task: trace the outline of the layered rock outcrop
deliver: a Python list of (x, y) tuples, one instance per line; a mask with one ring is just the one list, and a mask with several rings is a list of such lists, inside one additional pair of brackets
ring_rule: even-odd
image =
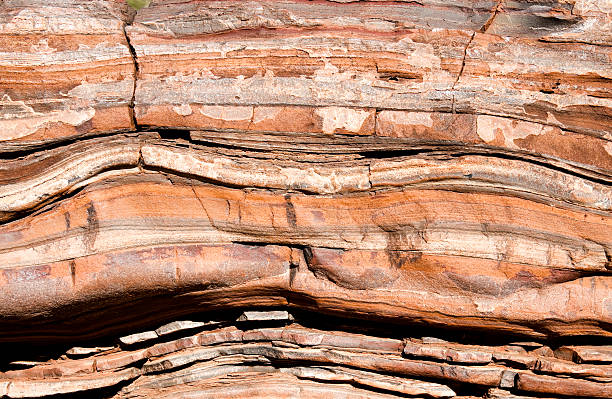
[(391, 398), (396, 397), (524, 398), (612, 397), (612, 3), (586, 0), (456, 1), (156, 1), (136, 12), (121, 1), (8, 0), (0, 4), (0, 346), (0, 397), (303, 397)]

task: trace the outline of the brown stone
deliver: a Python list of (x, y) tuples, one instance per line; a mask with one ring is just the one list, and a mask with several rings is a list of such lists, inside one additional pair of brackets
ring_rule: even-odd
[(154, 0), (136, 12), (123, 0), (4, 0), (0, 8), (0, 397), (219, 398), (372, 398), (413, 397), (503, 399), (612, 397), (612, 352), (608, 344), (612, 333), (612, 7), (604, 0), (421, 0), (417, 1), (295, 0)]

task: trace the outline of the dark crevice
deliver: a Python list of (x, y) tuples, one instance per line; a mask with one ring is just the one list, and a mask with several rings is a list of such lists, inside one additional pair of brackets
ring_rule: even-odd
[[(201, 313), (201, 300), (194, 296), (181, 294), (205, 289), (205, 287), (193, 287), (162, 294), (153, 292), (133, 293), (128, 303), (112, 298), (98, 299), (94, 302), (80, 302), (64, 307), (42, 318), (35, 318), (18, 324), (10, 323), (10, 329), (6, 329), (7, 320), (4, 321), (5, 328), (0, 331), (0, 340), (6, 342), (29, 342), (49, 349), (67, 342), (80, 347), (82, 342), (100, 341), (105, 337), (126, 335), (131, 333), (157, 327), (167, 322), (179, 319), (199, 317), (205, 320), (226, 320), (234, 312), (240, 311), (227, 305), (224, 311)], [(299, 323), (306, 323), (315, 328), (360, 332), (368, 331), (377, 336), (404, 339), (406, 333), (404, 329), (397, 326), (411, 326), (410, 336), (436, 336), (459, 342), (474, 342), (482, 344), (493, 340), (502, 341), (512, 335), (511, 333), (497, 334), (490, 334), (490, 330), (474, 328), (455, 328), (445, 329), (414, 319), (391, 320), (371, 314), (352, 314), (340, 311), (336, 312), (325, 311), (309, 300), (308, 295), (282, 290), (275, 295), (287, 297), (290, 311)], [(239, 310), (262, 310), (271, 308), (243, 307)], [(23, 347), (16, 347), (15, 357), (22, 356)], [(11, 344), (1, 345), (10, 352)], [(522, 337), (518, 332), (513, 336)]]
[(191, 130), (187, 129), (161, 128), (155, 130), (163, 140), (178, 141), (182, 140), (200, 148), (221, 149), (241, 151), (250, 151), (254, 153), (273, 153), (274, 150), (250, 147), (247, 145), (242, 145), (225, 143), (221, 143), (217, 141), (204, 139), (193, 139), (191, 136)]
[(608, 270), (612, 270), (612, 255), (611, 250), (607, 247), (603, 245), (602, 246), (606, 259), (606, 267)]
[(573, 39), (561, 37), (558, 38), (553, 36), (546, 36), (538, 38), (538, 41), (545, 43), (549, 43), (557, 45), (567, 44), (571, 45), (578, 44), (585, 44), (593, 46), (602, 47), (612, 47), (612, 44), (601, 42), (589, 41), (587, 38), (583, 39), (577, 38)]
[[(463, 397), (480, 398), (486, 398), (486, 395), (490, 388), (495, 388), (495, 387), (473, 384), (465, 382), (454, 381), (450, 380), (438, 380), (433, 382), (435, 382), (446, 385), (450, 388), (455, 392), (457, 396)], [(421, 379), (420, 377), (417, 378)]]
[(66, 190), (49, 198), (38, 204), (36, 206), (26, 210), (14, 212), (0, 222), (0, 225), (8, 224), (17, 220), (32, 216), (42, 215), (43, 214), (51, 211), (63, 201), (76, 196), (86, 188), (84, 185), (80, 187)]
[(127, 32), (127, 26), (131, 25), (136, 15), (136, 12), (130, 8), (127, 22), (123, 25), (123, 30), (125, 38), (133, 63), (134, 68), (133, 71), (133, 89), (132, 96), (128, 104), (129, 112), (134, 129), (140, 130), (137, 119), (135, 115), (135, 101), (137, 85), (137, 82), (140, 77), (140, 70), (137, 53), (135, 49), (130, 40), (129, 34)]
[[(290, 190), (275, 190), (269, 187), (249, 186), (240, 185), (212, 179), (188, 173), (176, 171), (174, 170), (155, 166), (145, 165), (143, 170), (147, 171), (160, 173), (164, 175), (179, 177), (185, 179), (219, 187), (235, 189), (259, 189), (267, 191), (279, 191), (286, 192)], [(306, 191), (298, 191), (306, 194), (313, 194)], [(297, 192), (298, 190), (292, 190)]]
[(497, 15), (502, 9), (502, 5), (504, 0), (498, 0), (498, 1), (492, 11), (491, 10), (492, 13), (488, 20), (487, 20), (479, 30), (479, 32), (486, 33), (487, 31), (494, 21)]
[[(384, 141), (380, 143), (364, 143), (370, 147), (377, 144), (388, 147), (395, 146), (395, 149), (375, 149), (355, 150), (351, 152), (345, 152), (360, 156), (363, 160), (379, 160), (424, 155), (430, 155), (439, 157), (483, 156), (501, 159), (510, 159), (530, 163), (605, 185), (612, 185), (612, 181), (597, 177), (592, 174), (585, 174), (547, 162), (545, 155), (536, 155), (523, 151), (514, 152), (502, 150), (498, 150), (494, 147), (460, 145), (459, 143), (403, 142)], [(246, 146), (232, 145), (210, 141), (203, 142), (195, 140), (203, 148), (221, 148), (233, 150), (247, 150), (255, 152), (268, 153), (273, 152), (266, 149), (258, 149)], [(562, 160), (550, 159), (552, 161), (565, 162)], [(413, 148), (402, 148), (402, 144)], [(357, 141), (354, 146), (361, 144)]]
[(365, 159), (372, 160), (380, 160), (396, 158), (401, 157), (407, 157), (420, 155), (425, 154), (440, 153), (440, 149), (434, 148), (429, 149), (425, 148), (415, 149), (405, 149), (397, 148), (399, 149), (385, 150), (369, 150), (359, 151), (355, 153), (359, 155)]
[[(481, 331), (474, 329), (446, 328), (415, 324), (410, 320), (392, 321), (361, 318), (347, 318), (340, 315), (326, 315), (317, 311), (296, 309), (291, 307), (259, 307), (255, 306), (209, 313), (186, 313), (180, 318), (198, 321), (221, 321), (221, 324), (180, 331), (172, 335), (165, 336), (137, 347), (142, 348), (155, 343), (164, 342), (196, 334), (202, 331), (235, 325), (242, 331), (257, 329), (291, 327), (291, 322), (279, 320), (248, 322), (244, 323), (235, 321), (242, 311), (253, 310), (265, 311), (276, 310), (288, 310), (295, 319), (296, 327), (301, 326), (331, 334), (342, 332), (381, 338), (389, 338), (401, 340), (409, 338), (433, 337), (457, 343), (493, 346), (503, 346), (521, 340), (520, 336), (509, 333), (492, 334), (489, 330)], [(262, 348), (261, 356), (267, 358), (270, 363), (245, 360), (242, 365), (270, 364), (277, 369), (285, 367), (319, 367), (330, 368), (338, 367), (386, 376), (391, 376), (441, 384), (445, 385), (452, 389), (460, 396), (484, 397), (489, 387), (468, 382), (458, 381), (456, 376), (449, 374), (445, 377), (431, 377), (415, 374), (409, 374), (387, 370), (373, 370), (347, 364), (340, 358), (319, 361), (279, 358), (272, 353), (268, 355)], [(109, 397), (131, 382), (126, 381), (112, 387), (80, 393), (52, 396), (57, 399), (66, 399), (90, 397)], [(57, 359), (68, 347), (67, 345), (48, 343), (43, 347), (34, 347), (31, 353), (47, 354), (39, 360)], [(178, 319), (172, 316), (160, 317), (146, 325), (128, 327), (125, 334), (145, 331)], [(593, 340), (588, 337), (568, 337), (569, 342), (574, 345), (584, 344), (595, 345), (608, 343), (601, 336), (599, 340)], [(148, 375), (162, 375), (169, 372), (175, 372), (194, 366), (197, 360), (168, 370), (150, 371)], [(110, 346), (120, 334), (115, 333), (95, 342), (98, 346)], [(9, 358), (23, 360), (23, 347), (13, 345), (15, 351), (8, 350)], [(355, 382), (347, 382), (355, 386), (375, 392), (386, 392), (388, 391)], [(553, 338), (536, 340), (555, 349), (560, 343)], [(449, 362), (428, 359), (427, 361), (441, 366)], [(311, 379), (332, 384), (336, 382), (316, 378), (298, 377), (305, 379)], [(129, 367), (142, 367), (145, 359), (127, 366)], [(71, 342), (72, 345), (87, 346), (87, 344), (76, 339)], [(543, 395), (529, 393), (530, 396), (539, 397)], [(248, 344), (254, 341), (235, 342)], [(397, 396), (404, 397), (400, 394), (391, 392)], [(463, 365), (469, 368), (473, 365)], [(473, 366), (475, 370), (480, 366)]]
[(466, 62), (467, 54), (468, 49), (472, 42), (475, 36), (476, 32), (473, 32), (471, 35), (469, 40), (464, 49), (463, 53), (462, 62), (458, 75), (453, 83), (451, 88), (452, 96), (451, 113), (454, 114), (456, 113), (455, 96), (455, 87), (459, 81), (464, 71), (465, 66)]
[[(471, 35), (469, 40), (464, 49), (463, 54), (462, 63), (458, 74), (452, 86), (451, 90), (455, 90), (454, 89), (456, 85), (459, 81), (463, 73), (465, 67), (467, 55), (467, 51), (473, 40), (475, 36), (476, 32), (473, 32)], [(453, 113), (455, 113), (454, 111), (453, 109)]]
[(155, 130), (159, 134), (161, 139), (168, 140), (184, 140), (192, 143), (191, 135), (191, 131), (186, 129), (178, 129), (160, 128)]
[[(280, 244), (277, 243), (269, 242), (256, 241), (244, 240), (231, 240), (232, 244), (242, 245), (256, 247), (276, 246)], [(291, 247), (290, 245), (282, 245), (284, 246)]]
[[(519, 399), (582, 399), (602, 399), (602, 397), (596, 397), (583, 395), (579, 396), (558, 394), (542, 393), (531, 391), (523, 390), (516, 388), (506, 388), (511, 395), (517, 395)], [(559, 377), (562, 378), (567, 378), (565, 377)], [(512, 397), (508, 398), (512, 399)]]
[(313, 263), (313, 255), (312, 248), (309, 246), (304, 246), (303, 249), (304, 256), (306, 264), (306, 265), (310, 270), (310, 268)]
[(369, 151), (357, 152), (366, 159), (381, 160), (430, 154), (438, 159), (445, 158), (458, 158), (466, 156), (480, 156), (498, 159), (511, 160), (523, 162), (531, 164), (593, 182), (607, 186), (612, 186), (612, 182), (608, 180), (591, 175), (586, 175), (579, 172), (546, 162), (545, 160), (539, 160), (532, 156), (524, 156), (523, 154), (504, 152), (492, 152), (492, 150), (480, 151), (475, 151), (475, 148), (465, 148), (462, 150), (444, 152), (438, 148), (422, 149), (406, 150), (402, 149), (379, 151)]
[[(536, 156), (527, 153), (498, 151), (494, 148), (481, 147), (477, 146), (470, 147), (465, 145), (461, 146), (457, 143), (406, 143), (389, 141), (386, 145), (390, 146), (394, 145), (400, 148), (392, 149), (356, 150), (350, 153), (357, 155), (366, 160), (379, 160), (430, 154), (434, 156), (452, 158), (467, 156), (482, 156), (526, 162), (605, 185), (612, 185), (611, 181), (591, 175), (584, 174), (549, 163), (545, 159), (537, 161)], [(162, 138), (169, 140), (183, 139), (204, 148), (221, 148), (231, 150), (246, 150), (263, 153), (274, 153), (268, 149), (261, 149), (244, 146), (207, 141), (191, 140), (189, 130), (168, 129), (157, 131)], [(401, 144), (419, 146), (416, 148), (401, 148)], [(432, 145), (428, 148), (426, 144)], [(356, 145), (360, 143), (352, 143)], [(370, 145), (374, 143), (366, 143)]]
[[(32, 343), (25, 347), (8, 343), (0, 344), (3, 353), (2, 366), (5, 367), (12, 360), (28, 360), (47, 361), (58, 357), (72, 346), (114, 346), (118, 337), (130, 334), (154, 329), (166, 323), (177, 320), (216, 321), (220, 324), (180, 332), (171, 336), (163, 336), (154, 342), (161, 342), (171, 340), (183, 335), (192, 335), (197, 331), (203, 331), (234, 324), (239, 315), (244, 311), (253, 310), (263, 311), (278, 310), (287, 310), (295, 317), (295, 323), (305, 327), (325, 331), (336, 331), (370, 335), (374, 337), (397, 339), (429, 337), (434, 337), (448, 341), (471, 345), (501, 346), (527, 339), (523, 334), (508, 332), (498, 332), (493, 334), (487, 329), (447, 327), (419, 323), (409, 319), (395, 320), (368, 317), (364, 318), (354, 315), (348, 316), (342, 313), (325, 313), (293, 306), (285, 307), (256, 307), (250, 306), (238, 308), (204, 312), (198, 311), (199, 305), (189, 311), (176, 314), (160, 312), (148, 305), (154, 297), (140, 299), (141, 310), (146, 309), (152, 317), (139, 317), (137, 321), (133, 316), (124, 315), (123, 319), (116, 321), (121, 324), (110, 330), (100, 329), (99, 325), (90, 327), (99, 334), (93, 339), (84, 338), (77, 333), (84, 332), (73, 326), (70, 330), (74, 335), (63, 335), (55, 337), (47, 335), (41, 338), (38, 344)], [(609, 345), (611, 341), (610, 337), (590, 336), (551, 337), (538, 339), (530, 337), (529, 341), (537, 341), (554, 349), (564, 345)], [(124, 312), (131, 307), (117, 304), (116, 312)], [(170, 305), (177, 297), (166, 297), (166, 304)], [(126, 320), (137, 323), (126, 324)], [(165, 298), (157, 297), (160, 301)]]
[[(405, 157), (429, 154), (440, 157), (458, 157), (467, 155), (486, 156), (502, 159), (511, 159), (531, 163), (606, 185), (610, 186), (611, 182), (603, 178), (599, 178), (591, 174), (587, 175), (549, 163), (546, 156), (532, 154), (525, 151), (507, 151), (492, 147), (476, 145), (471, 146), (453, 142), (412, 141), (394, 140), (367, 140), (361, 137), (342, 137), (341, 145), (353, 146), (356, 150), (341, 152), (347, 154), (354, 154), (366, 160), (389, 159), (399, 157)], [(247, 145), (228, 144), (209, 141), (194, 140), (190, 138), (191, 131), (179, 129), (160, 129), (155, 131), (165, 142), (182, 146), (189, 145), (194, 145), (193, 150), (212, 148), (217, 148), (242, 151), (248, 150), (257, 153), (277, 153), (273, 150), (257, 148), (253, 148)], [(80, 142), (84, 143), (104, 137), (117, 137), (103, 134), (82, 138), (76, 138), (48, 145), (43, 149), (20, 151), (22, 152), (0, 153), (0, 159), (11, 160), (16, 160)], [(126, 137), (137, 137), (141, 134), (152, 133), (147, 130), (138, 130), (140, 131), (121, 133)], [(369, 149), (359, 150), (358, 145), (366, 145)], [(565, 161), (551, 158), (549, 160), (565, 163)], [(382, 147), (396, 147), (392, 149), (383, 149)], [(314, 154), (322, 151), (313, 150)]]

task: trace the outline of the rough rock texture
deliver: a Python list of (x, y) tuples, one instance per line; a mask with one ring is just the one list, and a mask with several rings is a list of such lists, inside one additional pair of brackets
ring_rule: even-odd
[(612, 2), (605, 0), (438, 1), (262, 0), (252, 1), (156, 0), (136, 13), (119, 0), (6, 0), (0, 3), (0, 356), (0, 397), (209, 398), (527, 398), (612, 397)]
[(135, 69), (124, 30), (125, 21), (122, 16), (128, 8), (122, 1), (56, 0), (3, 0), (0, 4), (0, 110), (0, 150), (17, 151), (77, 137), (121, 130), (131, 130), (135, 127), (130, 116), (135, 76)]

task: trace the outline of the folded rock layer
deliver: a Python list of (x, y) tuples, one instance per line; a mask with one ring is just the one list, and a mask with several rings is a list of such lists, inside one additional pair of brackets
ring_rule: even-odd
[(0, 342), (0, 397), (209, 398), (259, 397), (298, 398), (612, 398), (612, 5), (589, 0), (449, 1), (255, 0), (251, 1), (157, 0), (137, 12), (120, 0), (73, 1), (8, 0), (0, 4)]

